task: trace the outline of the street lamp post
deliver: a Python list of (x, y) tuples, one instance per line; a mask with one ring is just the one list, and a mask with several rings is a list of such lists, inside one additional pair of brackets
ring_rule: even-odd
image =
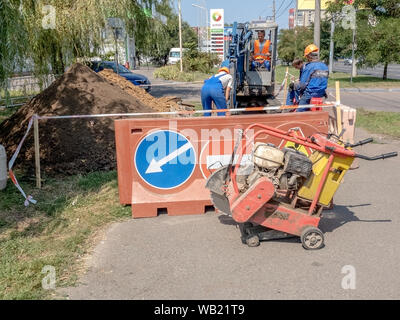
[[(198, 24), (197, 34), (198, 38), (198, 48), (200, 52), (201, 42), (200, 37), (201, 37), (200, 33), (201, 25), (201, 12), (203, 11), (200, 11), (200, 16)], [(191, 5), (194, 7), (198, 7), (197, 5), (193, 4)]]
[(182, 60), (183, 56), (182, 39), (182, 19), (181, 4), (181, 0), (178, 0), (179, 19), (179, 34), (180, 52), (180, 72), (183, 72), (183, 62)]
[(314, 27), (314, 43), (319, 49), (320, 47), (320, 38), (321, 20), (321, 0), (315, 0), (315, 8)]
[(208, 13), (207, 8), (196, 4), (192, 4), (192, 6), (196, 7), (205, 11), (206, 21), (206, 40), (207, 52), (209, 52), (209, 47), (208, 30)]

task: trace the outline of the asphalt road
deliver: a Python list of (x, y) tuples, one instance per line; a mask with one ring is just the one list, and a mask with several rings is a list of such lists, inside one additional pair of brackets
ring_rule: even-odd
[[(383, 65), (380, 65), (373, 68), (358, 68), (357, 73), (363, 75), (368, 75), (380, 78), (382, 78), (384, 69)], [(388, 78), (391, 79), (400, 79), (400, 65), (398, 64), (390, 64), (388, 67)], [(352, 66), (348, 65), (344, 65), (344, 62), (335, 62), (333, 68), (334, 71), (342, 72), (347, 73), (351, 73)]]
[[(60, 290), (60, 294), (65, 294), (71, 299), (308, 299), (400, 299), (400, 275), (399, 235), (400, 225), (400, 203), (396, 201), (400, 191), (400, 157), (375, 162), (359, 161), (361, 168), (348, 172), (334, 199), (335, 205), (333, 210), (324, 212), (320, 225), (325, 237), (326, 248), (316, 251), (305, 251), (298, 238), (265, 242), (255, 249), (241, 244), (239, 231), (234, 221), (228, 217), (211, 212), (204, 215), (173, 217), (162, 215), (156, 218), (132, 220), (112, 225), (87, 261), (87, 272), (81, 277), (79, 286)], [(399, 111), (397, 101), (398, 93), (342, 93), (342, 100), (345, 104), (383, 110)], [(165, 94), (182, 96), (186, 101), (198, 101), (200, 84), (168, 85), (153, 80), (153, 94), (157, 96)], [(400, 141), (382, 141), (357, 148), (360, 153), (372, 155), (400, 150)], [(342, 285), (349, 269), (355, 270), (354, 289), (344, 289)], [(356, 139), (364, 139), (370, 135), (359, 129), (356, 134)]]
[[(375, 88), (371, 88), (366, 91), (360, 92), (356, 90), (348, 91), (348, 89), (342, 90), (341, 95), (341, 100), (343, 104), (357, 108), (363, 108), (369, 110), (383, 111), (400, 112), (400, 83), (395, 92), (380, 91)], [(188, 102), (200, 102), (200, 93), (202, 82), (194, 83), (182, 83), (170, 81), (166, 81), (152, 78), (154, 69), (144, 68), (136, 72), (146, 76), (152, 81), (152, 90), (151, 94), (156, 97), (161, 97), (167, 95), (177, 96)], [(335, 91), (331, 89), (329, 91), (333, 96), (329, 97), (334, 100)], [(278, 97), (282, 102), (283, 98), (283, 91)]]
[[(175, 217), (163, 215), (156, 218), (132, 220), (112, 225), (87, 261), (88, 272), (80, 279), (80, 285), (60, 291), (71, 299), (308, 299), (400, 299), (400, 275), (399, 235), (400, 225), (400, 205), (397, 200), (400, 190), (400, 157), (382, 161), (372, 162), (360, 161), (360, 168), (349, 172), (335, 196), (334, 210), (324, 212), (320, 225), (325, 237), (326, 248), (316, 251), (305, 251), (298, 238), (265, 242), (256, 248), (249, 248), (241, 243), (239, 230), (229, 217), (210, 212), (204, 215)], [(370, 155), (400, 150), (400, 141), (388, 141), (383, 143), (367, 145), (359, 148), (360, 152)], [(354, 271), (354, 289), (342, 289), (343, 279), (347, 279), (350, 269)], [(358, 131), (357, 138), (364, 139), (367, 135), (362, 131)]]

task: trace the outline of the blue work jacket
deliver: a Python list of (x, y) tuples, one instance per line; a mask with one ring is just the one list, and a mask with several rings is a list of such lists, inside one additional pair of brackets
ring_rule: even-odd
[(322, 97), (325, 95), (328, 84), (329, 70), (327, 66), (322, 62), (316, 61), (314, 62), (310, 62), (306, 64), (301, 74), (300, 79), (299, 90), (301, 94), (306, 94), (311, 97)]

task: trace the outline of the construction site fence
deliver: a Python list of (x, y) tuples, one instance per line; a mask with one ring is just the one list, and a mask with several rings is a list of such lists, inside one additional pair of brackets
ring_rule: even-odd
[(37, 94), (43, 90), (50, 86), (57, 77), (53, 74), (45, 75), (39, 79), (32, 74), (24, 73), (25, 74), (17, 75), (7, 79), (3, 88), (0, 88), (0, 108), (17, 107), (25, 104)]

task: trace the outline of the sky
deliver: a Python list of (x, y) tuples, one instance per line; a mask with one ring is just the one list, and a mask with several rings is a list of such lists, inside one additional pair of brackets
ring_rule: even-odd
[[(259, 17), (265, 18), (267, 16), (272, 16), (272, 8), (273, 0), (181, 0), (182, 6), (182, 19), (194, 27), (199, 25), (200, 13), (202, 10), (202, 25), (205, 26), (205, 19), (204, 10), (192, 6), (193, 3), (208, 9), (224, 9), (225, 13), (225, 23), (231, 23), (235, 21), (241, 22), (245, 22), (253, 20), (258, 20)], [(294, 8), (295, 4), (295, 0), (276, 0), (277, 20), (280, 29), (288, 29), (289, 8)], [(178, 1), (174, 0), (176, 10), (178, 7)]]

